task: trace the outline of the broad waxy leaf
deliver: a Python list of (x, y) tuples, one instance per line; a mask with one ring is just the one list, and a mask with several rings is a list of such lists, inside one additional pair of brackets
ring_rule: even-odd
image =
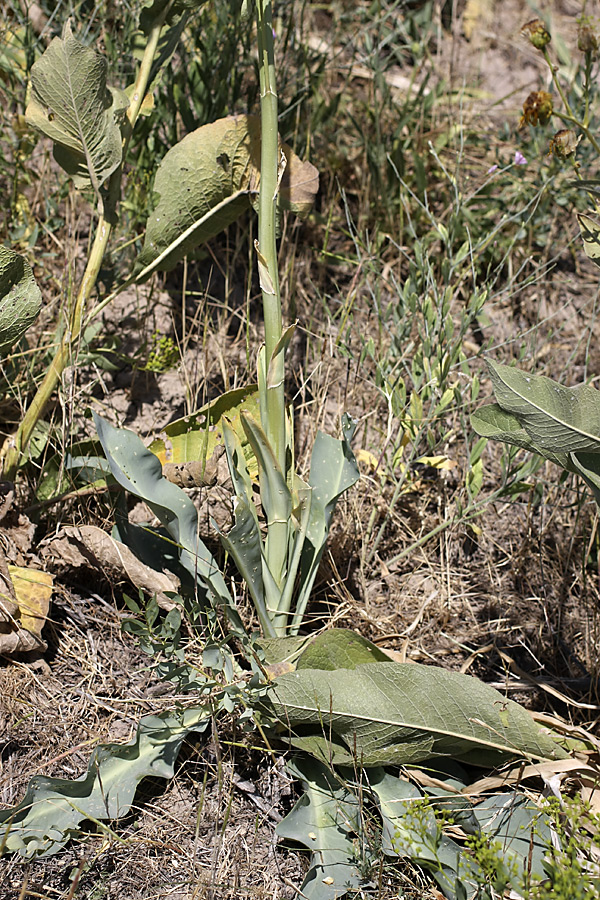
[(342, 428), (343, 436), (340, 440), (318, 431), (312, 451), (309, 483), (312, 493), (309, 520), (301, 557), (299, 582), (300, 586), (293, 623), (293, 627), (296, 631), (300, 626), (318, 570), (319, 564), (325, 548), (337, 500), (358, 481), (360, 474), (355, 457), (350, 445), (355, 428), (355, 422), (345, 414), (342, 418)]
[(353, 836), (358, 831), (359, 805), (356, 796), (344, 787), (325, 766), (310, 758), (296, 759), (288, 767), (291, 773), (301, 779), (305, 792), (285, 819), (276, 826), (276, 834), (281, 838), (298, 842), (311, 851), (311, 865), (301, 888), (301, 896), (314, 900), (339, 900), (352, 888), (358, 888), (361, 881), (356, 863)]
[(68, 20), (61, 38), (54, 38), (44, 53), (31, 68), (31, 98), (26, 111), (27, 122), (53, 141), (55, 159), (68, 174), (74, 176), (78, 186), (90, 182), (97, 193), (102, 184), (120, 165), (122, 156), (122, 139), (120, 124), (129, 102), (125, 92), (108, 87), (106, 82), (107, 64), (105, 59), (93, 49), (75, 40)]
[(477, 888), (474, 877), (476, 867), (470, 857), (464, 853), (461, 845), (442, 833), (431, 806), (425, 799), (419, 789), (405, 779), (391, 774), (382, 769), (368, 769), (367, 773), (368, 787), (376, 798), (382, 820), (382, 852), (388, 856), (409, 857), (430, 871), (446, 897), (455, 899), (461, 886), (465, 896), (472, 896)]
[(182, 742), (191, 732), (204, 732), (210, 721), (211, 707), (188, 708), (180, 713), (169, 712), (142, 718), (135, 738), (127, 744), (105, 744), (97, 748), (91, 758), (87, 774), (76, 780), (68, 780), (38, 775), (31, 779), (25, 797), (18, 806), (0, 811), (0, 844), (6, 851), (16, 852), (25, 857), (49, 856), (59, 852), (70, 839), (77, 836), (85, 820), (97, 821), (122, 817), (129, 811), (138, 784), (145, 775), (171, 779)]
[(198, 536), (198, 515), (192, 500), (178, 487), (162, 477), (162, 467), (156, 456), (145, 448), (139, 437), (129, 430), (115, 428), (94, 413), (94, 422), (114, 478), (125, 489), (146, 502), (165, 527), (180, 552), (180, 562), (203, 589), (210, 604), (223, 607), (234, 630), (242, 636), (245, 632), (228, 588), (213, 556)]
[(498, 364), (487, 360), (497, 401), (504, 411), (516, 417), (534, 445), (544, 452), (549, 451), (556, 454), (578, 451), (600, 452), (600, 393), (590, 385), (584, 384), (569, 388), (561, 385), (544, 376), (528, 375), (513, 367)]
[(35, 281), (31, 267), (23, 256), (5, 247), (0, 244), (0, 353), (8, 351), (19, 339), (35, 320), (40, 312), (42, 301), (41, 293)]
[(300, 731), (292, 740), (293, 745), (343, 765), (402, 765), (443, 756), (477, 765), (495, 764), (509, 757), (564, 758), (565, 752), (538, 728), (524, 709), (478, 679), (437, 668), (407, 663), (377, 662), (358, 666), (352, 671), (298, 670), (278, 677), (267, 702), (285, 730)]
[[(228, 226), (257, 200), (260, 177), (260, 120), (254, 116), (239, 115), (227, 117), (197, 129), (168, 151), (157, 171), (153, 189), (159, 200), (148, 219), (144, 246), (135, 266), (138, 275), (164, 253), (158, 268), (168, 271), (184, 256)], [(318, 186), (318, 171), (308, 162), (302, 162), (285, 143), (282, 147), (287, 162), (280, 187), (279, 199), (282, 206), (300, 214), (306, 214), (311, 208)]]

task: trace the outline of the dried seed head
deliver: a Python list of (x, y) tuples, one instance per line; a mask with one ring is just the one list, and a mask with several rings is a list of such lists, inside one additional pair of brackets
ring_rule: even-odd
[(580, 19), (579, 23), (578, 36), (578, 47), (581, 52), (592, 54), (595, 55), (598, 49), (598, 40), (589, 20)]
[(550, 43), (551, 37), (545, 25), (541, 19), (537, 18), (528, 22), (522, 27), (521, 32), (530, 42), (536, 49), (541, 50)]
[(581, 135), (577, 136), (573, 130), (569, 129), (562, 129), (555, 134), (549, 143), (550, 150), (556, 157), (563, 160), (574, 154), (581, 139)]
[(521, 128), (528, 124), (535, 126), (539, 124), (543, 125), (547, 123), (551, 116), (553, 111), (552, 95), (544, 91), (534, 91), (529, 94), (523, 105), (523, 114), (521, 118), (519, 127)]

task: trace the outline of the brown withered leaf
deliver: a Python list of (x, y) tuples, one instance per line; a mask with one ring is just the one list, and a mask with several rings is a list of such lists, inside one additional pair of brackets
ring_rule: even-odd
[(150, 595), (156, 594), (157, 603), (162, 609), (171, 610), (175, 604), (166, 596), (165, 592), (177, 592), (179, 588), (179, 581), (174, 574), (154, 570), (140, 561), (127, 546), (117, 541), (97, 526), (65, 526), (58, 535), (46, 544), (43, 553), (58, 562), (74, 568), (89, 567), (99, 570), (112, 583), (127, 580)]

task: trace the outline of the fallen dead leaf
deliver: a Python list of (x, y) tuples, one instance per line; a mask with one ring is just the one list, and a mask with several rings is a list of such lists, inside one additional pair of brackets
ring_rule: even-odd
[[(9, 565), (7, 569), (10, 580), (10, 586), (7, 593), (3, 591), (0, 597), (0, 654), (7, 656), (34, 650), (44, 651), (48, 646), (41, 636), (42, 630), (47, 619), (52, 593), (53, 579), (51, 574), (37, 570)], [(3, 584), (6, 584), (6, 576), (3, 572)]]
[(165, 592), (178, 592), (180, 582), (174, 574), (155, 570), (141, 562), (127, 546), (117, 541), (97, 526), (67, 526), (45, 546), (44, 553), (56, 561), (74, 568), (86, 567), (98, 570), (113, 583), (126, 580), (151, 595), (156, 594), (157, 603), (162, 609), (169, 610), (176, 605), (166, 596)]

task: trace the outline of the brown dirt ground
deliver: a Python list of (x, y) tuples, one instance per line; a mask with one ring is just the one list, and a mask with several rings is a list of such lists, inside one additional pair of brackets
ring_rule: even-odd
[[(463, 526), (451, 527), (396, 564), (389, 560), (454, 513), (461, 470), (423, 472), (392, 509), (393, 480), (366, 468), (360, 484), (340, 505), (312, 611), (313, 624), (352, 627), (384, 646), (404, 652), (409, 660), (435, 663), (481, 676), (531, 708), (595, 728), (598, 712), (598, 577), (586, 560), (597, 547), (595, 507), (579, 500), (577, 488), (558, 484), (556, 471), (549, 466), (539, 473), (545, 486), (544, 504), (528, 493), (522, 501), (498, 503), (485, 512), (478, 535)], [(218, 900), (294, 898), (305, 864), (302, 856), (275, 845), (274, 822), (289, 809), (295, 796), (281, 768), (236, 733), (234, 723), (221, 722), (208, 742), (188, 743), (171, 783), (144, 783), (130, 817), (106, 837), (95, 835), (49, 860), (24, 864), (18, 859), (0, 859), (0, 900), (84, 898), (88, 900)], [(0, 802), (7, 807), (20, 799), (31, 776), (38, 773), (73, 778), (84, 772), (92, 749), (100, 740), (128, 740), (139, 716), (162, 709), (171, 699), (148, 670), (147, 659), (120, 627), (124, 614), (120, 593), (98, 571), (57, 570), (51, 618), (44, 634), (49, 648), (43, 656), (8, 662), (0, 668)], [(78, 371), (58, 411), (81, 435), (87, 426), (82, 412), (89, 404), (147, 437), (215, 393), (249, 379), (243, 329), (244, 291), (232, 289), (207, 262), (202, 295), (190, 299), (187, 311), (189, 334), (182, 366), (154, 377), (124, 365), (112, 375), (87, 365)], [(299, 247), (293, 278), (305, 333), (295, 351), (301, 441), (318, 425), (332, 431), (340, 411), (347, 408), (360, 422), (358, 445), (376, 452), (385, 413), (369, 363), (349, 362), (339, 350), (337, 324), (325, 325), (312, 285), (333, 285), (350, 294), (352, 271), (330, 269), (309, 250), (314, 233), (294, 231)], [(493, 134), (498, 122), (517, 119), (524, 95), (540, 85), (536, 54), (517, 36), (525, 13), (517, 0), (496, 0), (478, 32), (467, 42), (460, 3), (438, 47), (437, 73), (482, 89), (477, 114)], [(493, 309), (492, 337), (509, 357), (514, 332), (536, 327), (529, 358), (557, 378), (567, 369), (572, 384), (584, 375), (585, 335), (593, 336), (591, 366), (597, 361), (598, 331), (588, 327), (590, 307), (598, 291), (595, 273), (583, 263), (577, 273), (567, 265), (521, 294), (518, 307), (501, 295)], [(181, 333), (181, 286), (174, 281), (156, 299), (145, 290), (123, 295), (105, 316), (106, 329), (121, 334), (123, 355), (134, 355), (155, 330)], [(110, 520), (110, 505), (103, 496), (28, 513), (38, 532), (13, 552), (16, 562), (44, 564), (39, 540), (65, 523)], [(412, 883), (412, 896), (434, 897), (410, 871), (391, 876), (380, 897), (392, 897)], [(558, 31), (569, 34), (581, 4), (560, 0), (539, 5), (552, 9)], [(198, 503), (227, 514), (227, 492), (217, 484), (209, 500), (198, 491)], [(372, 532), (382, 525), (382, 540), (372, 558), (360, 558), (369, 521)], [(486, 459), (486, 487), (491, 489), (499, 471), (499, 448), (491, 448)], [(455, 437), (444, 451), (460, 460), (461, 442)], [(365, 312), (356, 314), (355, 327), (368, 329), (373, 323)], [(261, 328), (254, 321), (250, 345), (257, 347)], [(548, 686), (580, 705), (559, 701)], [(10, 539), (27, 523), (14, 520)], [(233, 228), (229, 249), (233, 254), (238, 236)], [(338, 195), (336, 213), (343, 222), (343, 209)], [(69, 887), (78, 872), (77, 893)], [(189, 323), (205, 322), (204, 331)], [(345, 254), (352, 248), (340, 238)]]

